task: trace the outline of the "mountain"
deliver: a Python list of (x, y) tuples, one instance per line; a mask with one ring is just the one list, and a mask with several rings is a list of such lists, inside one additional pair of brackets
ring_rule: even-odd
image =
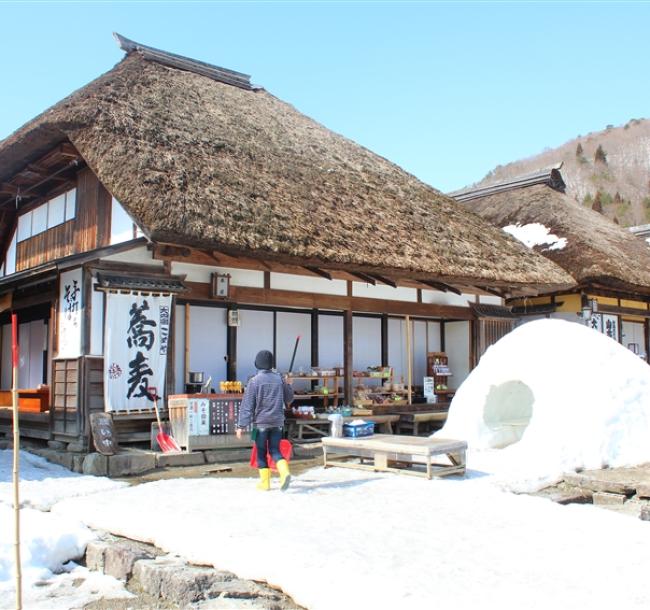
[(624, 125), (616, 127), (609, 124), (605, 130), (578, 137), (554, 149), (547, 149), (535, 156), (494, 168), (488, 175), (474, 186), (486, 186), (562, 163), (562, 175), (567, 187), (566, 193), (580, 203), (595, 209), (601, 208), (606, 217), (618, 220), (622, 226), (629, 226), (650, 223), (650, 119), (632, 119)]

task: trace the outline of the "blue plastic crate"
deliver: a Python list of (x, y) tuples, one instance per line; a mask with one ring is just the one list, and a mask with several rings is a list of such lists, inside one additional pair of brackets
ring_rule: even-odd
[(374, 422), (365, 422), (361, 424), (357, 424), (347, 423), (343, 425), (344, 436), (348, 437), (355, 438), (370, 436), (374, 434)]

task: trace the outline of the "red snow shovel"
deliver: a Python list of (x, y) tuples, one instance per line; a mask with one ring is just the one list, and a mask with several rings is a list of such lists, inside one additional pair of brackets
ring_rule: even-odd
[(148, 390), (149, 394), (153, 397), (154, 406), (158, 425), (159, 432), (156, 436), (156, 440), (163, 453), (176, 452), (180, 452), (182, 451), (180, 447), (173, 437), (165, 433), (163, 430), (159, 414), (157, 402), (158, 395), (156, 387), (149, 387)]
[[(282, 439), (279, 444), (279, 450), (285, 460), (289, 462), (291, 457), (293, 448), (291, 442), (286, 439)], [(250, 460), (250, 466), (257, 469), (257, 446), (253, 444)], [(267, 459), (268, 467), (274, 470), (277, 470), (275, 461), (271, 457), (270, 453), (267, 448)]]

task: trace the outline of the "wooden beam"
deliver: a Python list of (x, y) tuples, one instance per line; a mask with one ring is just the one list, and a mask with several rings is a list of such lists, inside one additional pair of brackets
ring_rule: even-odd
[(264, 288), (268, 290), (272, 289), (271, 288), (271, 275), (270, 271), (265, 271), (263, 277)]
[[(284, 290), (278, 290), (237, 286), (231, 286), (229, 301), (242, 304), (257, 305), (296, 307), (307, 309), (352, 310), (356, 312), (387, 314), (403, 316), (408, 314), (412, 316), (461, 320), (469, 320), (473, 318), (471, 310), (467, 307), (398, 301), (371, 298), (321, 294)], [(209, 292), (209, 284), (184, 281), (190, 291), (180, 297), (184, 300), (210, 301)]]
[(60, 146), (57, 152), (65, 157), (76, 158), (80, 158), (79, 152), (75, 149), (73, 145), (67, 142), (63, 142)]
[(355, 277), (363, 281), (372, 285), (376, 285), (377, 282), (376, 279), (366, 274), (358, 272), (348, 272), (351, 276)]
[(309, 266), (305, 266), (304, 268), (316, 275), (322, 277), (326, 279), (331, 280), (333, 279), (331, 274), (328, 272), (324, 270), (317, 267)]
[(489, 294), (502, 298), (504, 298), (504, 295), (502, 291), (500, 291), (482, 286), (476, 286), (476, 288)]
[(344, 313), (344, 331), (343, 335), (344, 367), (344, 400), (346, 404), (351, 406), (353, 401), (353, 343), (352, 339), (353, 335), (353, 321), (352, 310), (347, 309)]
[(373, 273), (371, 276), (380, 282), (386, 285), (390, 286), (394, 288), (397, 288), (397, 282), (389, 278), (379, 275)]
[(433, 280), (422, 280), (419, 282), (431, 288), (444, 292), (452, 292), (453, 294), (460, 295), (463, 293), (454, 287), (444, 283)]

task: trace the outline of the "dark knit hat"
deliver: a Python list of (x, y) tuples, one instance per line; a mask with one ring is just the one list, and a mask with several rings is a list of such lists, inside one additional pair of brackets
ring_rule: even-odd
[(273, 368), (273, 355), (270, 351), (266, 350), (262, 350), (256, 355), (255, 362), (255, 367), (260, 370), (269, 370)]

